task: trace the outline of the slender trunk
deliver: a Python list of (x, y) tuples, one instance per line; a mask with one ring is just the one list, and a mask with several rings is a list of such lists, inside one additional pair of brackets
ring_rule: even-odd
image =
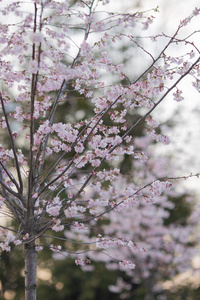
[(37, 256), (37, 252), (35, 249), (35, 242), (32, 242), (28, 244), (25, 244), (24, 248), (25, 262), (25, 300), (36, 300), (36, 284)]
[(154, 300), (155, 298), (154, 291), (153, 293), (154, 280), (154, 276), (150, 276), (150, 277), (146, 279), (145, 283), (146, 291), (145, 300)]

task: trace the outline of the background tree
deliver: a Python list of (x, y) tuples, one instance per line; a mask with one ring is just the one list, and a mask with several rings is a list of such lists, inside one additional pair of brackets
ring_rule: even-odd
[[(70, 1), (59, 2), (55, 1), (35, 1), (31, 1), (25, 12), (22, 2), (13, 2), (0, 9), (3, 15), (11, 14), (16, 17), (16, 23), (1, 24), (2, 35), (1, 40), (1, 69), (2, 91), (0, 95), (1, 105), (1, 128), (9, 135), (10, 147), (1, 147), (0, 177), (1, 189), (1, 208), (3, 213), (8, 214), (18, 223), (17, 229), (1, 227), (1, 241), (0, 246), (3, 251), (10, 251), (12, 243), (16, 245), (24, 244), (25, 264), (25, 299), (36, 299), (36, 278), (37, 252), (47, 246), (54, 252), (61, 251), (61, 246), (49, 242), (58, 231), (57, 240), (65, 229), (87, 230), (87, 225), (90, 229), (98, 227), (94, 224), (112, 211), (132, 207), (138, 198), (151, 202), (153, 197), (170, 188), (171, 184), (166, 177), (149, 181), (147, 176), (142, 181), (138, 179), (124, 187), (123, 191), (119, 191), (119, 182), (124, 183), (123, 174), (118, 167), (118, 162), (125, 154), (136, 160), (143, 161), (147, 157), (140, 151), (134, 151), (134, 130), (144, 122), (147, 127), (147, 134), (158, 142), (169, 143), (169, 138), (156, 130), (157, 125), (151, 114), (169, 93), (174, 90), (173, 96), (177, 102), (183, 100), (182, 93), (176, 85), (189, 74), (194, 77), (194, 87), (199, 88), (199, 50), (189, 38), (179, 38), (179, 31), (199, 13), (199, 9), (195, 8), (190, 16), (182, 21), (172, 37), (162, 34), (149, 38), (154, 40), (166, 37), (166, 45), (155, 57), (137, 43), (137, 38), (131, 35), (129, 29), (137, 25), (145, 31), (154, 19), (149, 13), (121, 14), (102, 12), (98, 10), (98, 4), (105, 4), (110, 1), (77, 1), (72, 8)], [(121, 64), (113, 64), (105, 47), (107, 40), (118, 41), (126, 39), (135, 44), (151, 57), (153, 63), (133, 81), (123, 74)], [(57, 110), (63, 101), (73, 101), (72, 92), (78, 92), (83, 101), (92, 102), (93, 112), (89, 117), (85, 114), (81, 121), (77, 121), (71, 116), (66, 116), (66, 122), (60, 122)], [(133, 243), (122, 236), (105, 238), (97, 232), (96, 249), (100, 249), (115, 245), (132, 248)], [(170, 46), (175, 43), (187, 45), (186, 53), (180, 57), (171, 57)], [(135, 264), (125, 258), (118, 262), (121, 267), (135, 268)], [(116, 76), (127, 80), (127, 85), (112, 85), (112, 79)], [(87, 235), (79, 247), (84, 251), (95, 250), (87, 242)], [(76, 258), (75, 263), (83, 266), (91, 260)], [(112, 30), (117, 26), (122, 26), (124, 32), (116, 35)], [(138, 112), (134, 115), (134, 108), (141, 108), (141, 117), (137, 118)], [(132, 112), (133, 117), (130, 123), (127, 117), (128, 109)], [(68, 244), (79, 243), (63, 236)], [(27, 150), (23, 153), (20, 147), (22, 141)], [(67, 65), (62, 62), (67, 57), (71, 59)], [(13, 131), (11, 119), (17, 121)], [(22, 64), (29, 58), (28, 66)]]

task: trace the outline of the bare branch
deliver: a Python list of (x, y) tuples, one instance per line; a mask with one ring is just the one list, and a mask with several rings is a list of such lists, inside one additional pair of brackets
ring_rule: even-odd
[(6, 167), (2, 162), (1, 160), (0, 163), (1, 166), (4, 170), (10, 179), (12, 183), (16, 186), (17, 190), (19, 190), (19, 186), (15, 179), (13, 175)]
[(16, 186), (18, 189), (19, 194), (22, 194), (23, 190), (23, 184), (21, 176), (20, 168), (18, 159), (15, 146), (14, 139), (11, 130), (10, 126), (6, 112), (3, 99), (2, 96), (1, 92), (0, 95), (0, 99), (6, 123), (9, 135), (11, 143), (11, 146), (12, 148), (15, 161), (16, 168), (18, 176), (18, 181), (19, 179), (20, 188), (18, 185)]

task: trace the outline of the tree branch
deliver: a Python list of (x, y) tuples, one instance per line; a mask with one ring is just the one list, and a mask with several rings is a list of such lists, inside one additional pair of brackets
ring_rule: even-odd
[(20, 187), (17, 184), (16, 188), (18, 189), (19, 194), (22, 194), (23, 190), (23, 184), (21, 176), (20, 168), (19, 163), (17, 156), (16, 150), (14, 142), (14, 139), (11, 130), (10, 126), (6, 112), (5, 108), (4, 103), (1, 92), (0, 93), (0, 99), (2, 107), (3, 112), (4, 114), (5, 120), (7, 127), (10, 139), (11, 145), (13, 152), (15, 163), (17, 173)]

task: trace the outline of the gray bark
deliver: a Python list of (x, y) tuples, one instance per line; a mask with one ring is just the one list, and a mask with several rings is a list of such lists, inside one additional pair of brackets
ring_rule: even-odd
[(25, 263), (25, 300), (36, 300), (36, 284), (37, 264), (37, 252), (35, 249), (35, 243), (34, 241), (32, 242), (27, 244), (26, 243), (24, 247)]

